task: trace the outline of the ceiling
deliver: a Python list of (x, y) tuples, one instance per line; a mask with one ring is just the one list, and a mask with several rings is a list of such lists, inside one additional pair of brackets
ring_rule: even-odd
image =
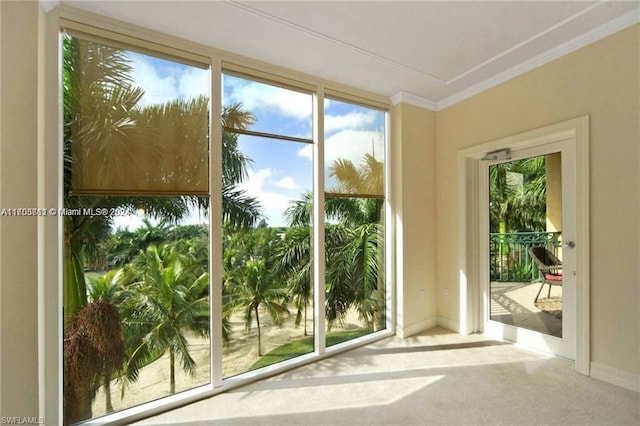
[(415, 2), (399, 1), (298, 1), (92, 1), (60, 0), (65, 4), (267, 62), (387, 96), (422, 104), (433, 109), (445, 107), (621, 29), (640, 21), (640, 1), (564, 1), (554, 2), (520, 1)]

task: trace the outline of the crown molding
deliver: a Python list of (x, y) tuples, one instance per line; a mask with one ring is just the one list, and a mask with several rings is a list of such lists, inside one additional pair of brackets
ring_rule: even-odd
[(438, 103), (432, 100), (424, 98), (405, 92), (399, 92), (390, 98), (393, 105), (396, 105), (400, 103), (406, 103), (433, 111), (438, 111)]
[(609, 22), (598, 27), (591, 31), (562, 44), (509, 69), (499, 73), (483, 81), (446, 98), (437, 102), (437, 111), (446, 108), (482, 92), (534, 69), (597, 41), (640, 22), (640, 9), (636, 9)]
[(439, 111), (485, 91), (491, 88), (521, 75), (525, 73), (591, 44), (640, 22), (640, 9), (635, 9), (618, 18), (596, 28), (591, 31), (562, 44), (515, 66), (439, 101), (435, 101), (405, 92), (399, 92), (390, 98), (393, 105), (401, 103), (406, 103), (433, 111)]

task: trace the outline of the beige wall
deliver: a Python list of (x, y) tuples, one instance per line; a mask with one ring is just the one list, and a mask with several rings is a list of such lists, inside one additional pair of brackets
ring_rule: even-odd
[(402, 103), (393, 107), (392, 113), (392, 129), (393, 187), (392, 200), (395, 209), (396, 243), (397, 317), (397, 331), (399, 335), (406, 336), (436, 325), (437, 320), (436, 269), (435, 215), (435, 112), (408, 104)]
[[(37, 71), (39, 6), (37, 2), (3, 2), (0, 8), (0, 208), (36, 207), (37, 197), (37, 173), (38, 75)], [(38, 360), (37, 245), (37, 226), (35, 218), (0, 216), (0, 416), (38, 416)]]
[(640, 176), (639, 172), (640, 118), (640, 71), (639, 67), (640, 25), (636, 25), (439, 112), (436, 119), (437, 160), (437, 221), (438, 285), (440, 290), (447, 286), (453, 292), (450, 299), (439, 298), (438, 311), (440, 316), (456, 321), (459, 315), (457, 290), (458, 274), (456, 269), (457, 241), (456, 221), (451, 219), (457, 217), (457, 150), (583, 115), (590, 114), (590, 177), (591, 299), (591, 361), (623, 372), (640, 374), (640, 261)]

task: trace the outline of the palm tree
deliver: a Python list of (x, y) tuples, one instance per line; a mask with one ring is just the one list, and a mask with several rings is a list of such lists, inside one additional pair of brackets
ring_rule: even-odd
[(313, 294), (311, 259), (309, 258), (311, 250), (311, 235), (309, 227), (298, 226), (287, 229), (283, 237), (283, 243), (278, 251), (277, 258), (281, 260), (278, 269), (279, 273), (283, 276), (287, 283), (288, 297), (293, 299), (297, 312), (295, 320), (296, 327), (303, 323), (303, 332), (304, 336), (308, 336), (307, 327), (307, 310), (309, 302)]
[[(123, 165), (111, 153), (114, 146), (125, 144), (146, 144), (145, 129), (138, 126), (134, 117), (137, 105), (143, 94), (142, 89), (133, 87), (130, 67), (123, 50), (80, 40), (75, 38), (64, 37), (64, 204), (67, 209), (86, 208), (105, 208), (109, 210), (117, 208), (132, 212), (137, 208), (143, 208), (155, 216), (176, 220), (182, 217), (187, 213), (191, 200), (184, 199), (168, 200), (161, 197), (80, 196), (72, 194), (73, 164), (73, 151), (90, 144), (95, 147), (96, 155), (103, 157), (103, 167), (96, 171), (100, 177), (118, 172)], [(74, 215), (64, 218), (65, 238), (65, 284), (64, 305), (66, 317), (72, 316), (87, 303), (87, 293), (84, 274), (84, 257), (97, 249), (98, 243), (108, 237), (111, 230), (112, 218), (108, 215), (81, 216)]]
[(329, 192), (348, 194), (352, 194), (356, 196), (369, 195), (378, 195), (384, 193), (384, 164), (375, 159), (373, 155), (366, 153), (360, 167), (356, 167), (351, 160), (341, 159), (336, 160), (329, 170), (329, 176), (336, 178), (337, 187)]
[(125, 348), (122, 336), (122, 327), (120, 315), (114, 305), (101, 299), (96, 299), (86, 305), (68, 320), (64, 332), (64, 352), (63, 357), (64, 379), (64, 413), (65, 423), (74, 423), (86, 419), (87, 414), (91, 416), (91, 404), (94, 397), (103, 380), (109, 380), (113, 372), (120, 370), (126, 358)]
[[(120, 306), (127, 297), (127, 292), (125, 288), (131, 278), (126, 274), (124, 269), (111, 270), (103, 276), (91, 275), (88, 278), (89, 303), (101, 301), (109, 304), (114, 307)], [(103, 380), (105, 391), (105, 405), (107, 413), (114, 412), (113, 408), (111, 394), (111, 380), (115, 371), (107, 370), (103, 372)]]
[(99, 255), (101, 264), (116, 267), (122, 267), (131, 262), (139, 253), (144, 252), (149, 245), (154, 244), (159, 244), (168, 240), (171, 227), (170, 223), (165, 219), (161, 219), (158, 223), (154, 224), (148, 217), (142, 217), (142, 226), (132, 231), (128, 229), (118, 229), (107, 238), (99, 243)]
[(525, 159), (520, 161), (514, 171), (523, 174), (523, 185), (519, 191), (515, 194), (515, 198), (512, 203), (514, 208), (518, 213), (515, 218), (514, 228), (517, 229), (536, 231), (544, 231), (546, 227), (546, 156), (539, 156)]
[[(174, 223), (185, 216), (191, 207), (208, 207), (208, 197), (176, 197), (80, 196), (72, 194), (73, 149), (88, 145), (97, 147), (95, 151), (103, 160), (96, 174), (107, 176), (123, 170), (125, 176), (136, 170), (135, 163), (138, 159), (113, 155), (114, 146), (123, 144), (148, 146), (150, 154), (154, 153), (153, 142), (161, 135), (171, 133), (164, 127), (166, 122), (179, 123), (185, 130), (177, 131), (181, 138), (193, 138), (195, 134), (190, 124), (180, 121), (187, 117), (202, 117), (208, 109), (208, 100), (202, 97), (189, 101), (175, 101), (165, 105), (140, 108), (138, 104), (144, 92), (133, 85), (132, 70), (124, 50), (65, 36), (64, 41), (64, 155), (65, 207), (69, 209), (82, 208), (107, 208), (109, 212), (116, 208), (132, 213), (140, 208), (152, 216)], [(65, 216), (65, 315), (72, 315), (87, 303), (84, 275), (85, 255), (95, 250), (98, 243), (110, 235), (112, 219), (109, 215), (90, 216)], [(237, 149), (237, 135), (225, 133), (223, 137), (223, 218), (239, 226), (250, 226), (260, 218), (258, 201), (234, 188), (246, 175), (247, 162), (251, 161)], [(222, 122), (228, 127), (243, 128), (253, 123), (253, 115), (241, 109), (240, 103), (222, 109)], [(121, 149), (118, 153), (132, 151)]]
[[(489, 200), (490, 232), (497, 234), (492, 237), (490, 250), (492, 268), (499, 264), (509, 264), (509, 271), (517, 271), (521, 268), (536, 268), (533, 264), (521, 261), (520, 254), (522, 250), (521, 246), (514, 247), (517, 241), (505, 234), (511, 233), (545, 231), (546, 227), (546, 156), (539, 156), (493, 165), (489, 169)], [(492, 278), (498, 271), (492, 269)]]
[(258, 345), (258, 356), (262, 356), (260, 310), (261, 306), (266, 310), (275, 324), (280, 326), (289, 312), (284, 301), (287, 294), (286, 289), (277, 281), (275, 276), (267, 269), (264, 259), (247, 260), (243, 267), (232, 272), (225, 285), (232, 287), (235, 293), (230, 302), (232, 306), (242, 309), (247, 331), (251, 328), (254, 316), (256, 321)]
[[(492, 232), (505, 233), (509, 232), (540, 231), (545, 230), (546, 210), (546, 180), (545, 157), (539, 156), (521, 160), (493, 165), (489, 168), (490, 196), (490, 228)], [(514, 182), (513, 176), (521, 176), (522, 180), (521, 184)]]
[[(339, 159), (329, 169), (330, 176), (336, 178), (337, 186), (328, 191), (325, 201), (325, 213), (328, 219), (339, 222), (334, 224), (327, 224), (325, 228), (326, 260), (326, 317), (330, 326), (336, 321), (340, 321), (353, 306), (357, 309), (361, 318), (377, 328), (383, 328), (385, 320), (384, 311), (384, 293), (385, 289), (383, 276), (384, 252), (383, 199), (378, 195), (383, 193), (383, 164), (367, 153), (360, 168), (348, 160)], [(305, 193), (288, 208), (285, 214), (290, 226), (309, 226), (311, 218), (311, 193)], [(306, 262), (309, 249), (301, 241), (291, 240), (292, 247), (287, 250), (294, 253), (304, 253), (298, 257)], [(302, 264), (306, 269), (310, 267), (308, 262)]]
[[(163, 197), (159, 196), (79, 195), (72, 192), (73, 176), (83, 169), (81, 164), (74, 164), (74, 151), (88, 149), (100, 159), (99, 167), (93, 172), (99, 180), (107, 176), (135, 176), (138, 147), (145, 147), (145, 152), (154, 158), (158, 151), (157, 138), (166, 133), (165, 122), (174, 122), (177, 115), (188, 117), (201, 116), (208, 107), (208, 100), (202, 97), (189, 101), (174, 102), (161, 106), (140, 107), (139, 103), (144, 93), (140, 88), (134, 86), (131, 66), (124, 50), (67, 36), (63, 40), (64, 192), (64, 207), (68, 209), (89, 209), (102, 208), (109, 212), (116, 209), (132, 213), (142, 208), (149, 216), (175, 223), (186, 215), (190, 209), (208, 207), (208, 197), (184, 196)], [(65, 325), (72, 324), (74, 317), (89, 303), (85, 274), (86, 258), (97, 258), (99, 243), (108, 238), (112, 231), (113, 217), (109, 215), (79, 216), (64, 216), (64, 268), (63, 301)], [(222, 145), (227, 167), (223, 172), (223, 217), (239, 226), (249, 226), (259, 219), (258, 201), (233, 187), (246, 175), (247, 158), (234, 149), (237, 139), (227, 137)], [(82, 383), (70, 383), (69, 393), (79, 394), (68, 400), (82, 407), (69, 407), (74, 413), (71, 417), (65, 416), (67, 422), (91, 418), (91, 391), (85, 379)], [(252, 115), (243, 111), (236, 105), (223, 110), (222, 120), (232, 126), (241, 126), (252, 121)], [(185, 138), (193, 137), (194, 126), (183, 124), (178, 136)], [(206, 120), (200, 120), (199, 128), (207, 125)], [(65, 342), (71, 338), (65, 328)], [(206, 163), (206, 153), (202, 156), (202, 162)]]
[[(139, 128), (133, 118), (143, 93), (141, 89), (132, 86), (131, 69), (123, 50), (82, 41), (76, 38), (64, 37), (63, 81), (64, 89), (64, 206), (68, 209), (89, 209), (102, 208), (109, 212), (116, 208), (131, 212), (142, 207), (153, 215), (175, 220), (185, 215), (192, 200), (181, 198), (170, 199), (159, 197), (85, 196), (75, 195), (71, 191), (74, 168), (73, 152), (91, 144), (102, 159), (102, 169), (97, 171), (98, 178), (119, 171), (120, 164), (110, 154), (113, 146), (127, 144), (145, 144), (144, 129)], [(78, 359), (89, 354), (92, 349), (88, 346), (82, 346), (84, 340), (74, 338), (76, 318), (88, 306), (88, 293), (84, 271), (86, 256), (94, 257), (98, 250), (98, 244), (110, 235), (112, 219), (109, 215), (70, 215), (64, 217), (64, 273), (63, 300), (65, 323), (65, 356), (72, 357), (65, 360), (65, 377), (73, 378), (72, 370), (80, 367), (76, 365)], [(74, 422), (91, 417), (91, 401), (93, 392), (90, 384), (94, 379), (77, 377), (77, 381), (65, 380), (65, 422)], [(96, 322), (84, 324), (100, 328), (107, 327), (105, 323)], [(101, 377), (101, 371), (94, 371), (94, 376)], [(82, 165), (75, 164), (76, 173)], [(91, 330), (100, 335), (101, 330)]]
[(196, 364), (189, 352), (188, 343), (184, 332), (188, 330), (201, 337), (209, 336), (209, 298), (208, 293), (209, 275), (201, 270), (201, 265), (189, 255), (184, 244), (174, 244), (152, 245), (133, 262), (135, 271), (140, 280), (130, 286), (131, 296), (126, 308), (128, 314), (125, 321), (128, 330), (127, 337), (130, 350), (127, 372), (128, 379), (136, 379), (140, 367), (168, 352), (169, 356), (170, 379), (169, 390), (171, 394), (175, 393), (175, 364), (178, 359), (184, 370), (190, 374), (194, 372)]

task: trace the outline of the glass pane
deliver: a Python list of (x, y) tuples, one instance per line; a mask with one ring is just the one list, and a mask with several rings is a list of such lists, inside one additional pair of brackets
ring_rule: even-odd
[(241, 158), (246, 172), (233, 186), (233, 197), (223, 198), (225, 209), (238, 211), (249, 205), (253, 208), (250, 214), (253, 220), (235, 221), (232, 215), (225, 216), (223, 227), (224, 269), (223, 278), (223, 313), (225, 329), (225, 347), (223, 353), (223, 376), (227, 377), (293, 358), (313, 351), (313, 295), (311, 249), (312, 232), (309, 217), (312, 182), (312, 163), (298, 154), (305, 144), (230, 133), (224, 133), (225, 144), (236, 147), (237, 158)]
[(490, 184), (489, 208), (490, 226), (490, 283), (491, 287), (490, 318), (495, 321), (552, 335), (562, 338), (562, 270), (560, 265), (562, 257), (560, 246), (562, 235), (561, 165), (560, 153), (551, 154), (489, 166)]
[(384, 189), (384, 163), (385, 113), (379, 111), (328, 99), (325, 103), (325, 163), (326, 179), (325, 214), (327, 223), (325, 229), (326, 268), (325, 274), (326, 290), (326, 320), (327, 328), (326, 345), (329, 346), (386, 328), (385, 246)]
[[(64, 422), (68, 424), (100, 416), (205, 384), (210, 383), (209, 304), (209, 253), (208, 196), (193, 196), (191, 192), (164, 197), (138, 182), (149, 176), (141, 172), (151, 156), (147, 151), (132, 147), (141, 141), (148, 142), (157, 136), (171, 154), (176, 154), (170, 142), (194, 140), (205, 144), (205, 152), (198, 151), (208, 180), (208, 123), (202, 124), (201, 117), (208, 114), (208, 71), (119, 49), (64, 36), (64, 203), (63, 220), (64, 404)], [(111, 176), (118, 182), (128, 184), (127, 190), (93, 187), (91, 195), (80, 195), (71, 188), (79, 166), (84, 177)], [(75, 162), (84, 160), (72, 154), (78, 145), (89, 151), (91, 143), (116, 143), (121, 145), (104, 156), (104, 162), (84, 169)], [(190, 176), (186, 183), (197, 186), (196, 174), (184, 173), (187, 162), (172, 164), (161, 159), (153, 163), (173, 192), (172, 176)], [(134, 187), (136, 194), (124, 194)]]
[[(287, 89), (223, 73), (223, 105), (230, 107), (234, 105), (240, 105), (243, 110), (250, 111), (253, 119), (246, 128), (252, 131), (312, 140), (312, 98), (310, 94)], [(236, 127), (230, 121), (228, 127)]]
[(340, 198), (325, 198), (325, 212), (328, 222), (325, 228), (326, 270), (325, 274), (326, 290), (326, 322), (327, 326), (326, 345), (330, 346), (386, 328), (386, 309), (384, 217), (384, 200), (367, 198)]
[(69, 104), (65, 114), (66, 132), (70, 142), (72, 192), (76, 194), (159, 194), (178, 195), (191, 194), (206, 195), (208, 191), (209, 70), (183, 64), (72, 37), (65, 37), (65, 60), (75, 68), (64, 75)]
[(348, 194), (354, 196), (384, 196), (385, 129), (385, 112), (330, 99), (325, 99), (325, 192), (336, 194)]
[[(85, 264), (89, 301), (106, 300), (118, 308), (127, 359), (121, 373), (113, 374), (108, 386), (103, 382), (92, 403), (92, 413), (94, 417), (210, 383), (209, 296), (209, 225), (204, 216), (192, 208), (179, 225), (172, 225), (168, 220), (158, 220), (140, 211), (114, 217), (110, 236), (99, 244), (97, 254), (87, 257)], [(179, 204), (185, 200), (169, 197), (158, 202)]]

